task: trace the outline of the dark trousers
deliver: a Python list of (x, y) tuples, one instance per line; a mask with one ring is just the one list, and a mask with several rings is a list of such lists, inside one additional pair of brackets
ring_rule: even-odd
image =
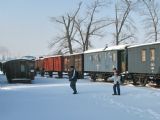
[(118, 91), (118, 95), (120, 95), (120, 86), (117, 82), (117, 84), (114, 84), (113, 87), (114, 94), (116, 95)]
[(73, 89), (74, 93), (77, 93), (76, 86), (76, 81), (71, 81), (70, 83), (70, 87)]

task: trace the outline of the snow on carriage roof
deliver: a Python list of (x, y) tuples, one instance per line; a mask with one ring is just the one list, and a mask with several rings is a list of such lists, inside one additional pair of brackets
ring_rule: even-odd
[(74, 53), (69, 55), (79, 55), (84, 53), (81, 52), (79, 53)]
[(148, 43), (138, 44), (132, 45), (127, 48), (130, 48), (139, 47), (144, 46), (157, 44), (160, 44), (160, 42), (151, 42), (153, 43)]
[(65, 56), (71, 56), (74, 55), (72, 56), (76, 55), (80, 55), (84, 53), (82, 52), (78, 53), (68, 54), (62, 55)]
[[(79, 55), (84, 53), (74, 53), (72, 54), (60, 55), (51, 55), (45, 56), (42, 58), (40, 59), (42, 59), (53, 57), (57, 57), (66, 56)], [(38, 58), (37, 57), (37, 59), (38, 59)]]
[(104, 48), (100, 48), (96, 49), (91, 49), (83, 52), (86, 53), (90, 53), (97, 52), (104, 51)]
[(105, 51), (112, 50), (122, 50), (126, 48), (126, 47), (130, 45), (126, 44), (123, 44), (125, 45), (118, 45), (109, 47), (105, 49)]
[(42, 58), (41, 59), (53, 57), (59, 57), (63, 55), (47, 55), (49, 56), (45, 56)]
[(130, 45), (124, 44), (126, 45), (121, 45), (111, 46), (104, 49), (105, 48), (94, 49), (88, 50), (83, 53), (91, 53), (104, 51), (115, 50), (122, 50), (126, 48), (126, 47)]
[(13, 61), (34, 61), (34, 59), (22, 58), (14, 58), (16, 59), (11, 59), (4, 62), (5, 63)]
[(35, 61), (36, 60), (43, 60), (45, 58), (41, 56), (42, 57), (36, 57)]
[(33, 56), (23, 56), (18, 59), (20, 59), (33, 60), (35, 60), (37, 58)]

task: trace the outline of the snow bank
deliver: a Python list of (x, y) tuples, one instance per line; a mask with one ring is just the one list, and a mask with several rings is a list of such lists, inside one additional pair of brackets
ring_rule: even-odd
[(0, 75), (4, 74), (2, 73), (4, 72), (0, 71)]

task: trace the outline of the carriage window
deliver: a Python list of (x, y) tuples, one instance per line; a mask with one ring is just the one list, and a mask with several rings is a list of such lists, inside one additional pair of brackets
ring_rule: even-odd
[(116, 54), (114, 53), (112, 53), (112, 61), (116, 61)]
[(146, 62), (146, 50), (142, 50), (141, 53), (141, 60), (142, 62)]
[(101, 55), (97, 54), (97, 62), (100, 62), (100, 56)]
[(108, 59), (109, 55), (110, 55), (109, 52), (106, 52), (105, 55), (105, 59)]
[(90, 61), (94, 62), (93, 61), (93, 57), (94, 56), (90, 55)]
[(150, 61), (155, 61), (155, 49), (153, 48), (151, 49), (150, 50)]
[(25, 72), (25, 67), (22, 63), (21, 66), (21, 72)]

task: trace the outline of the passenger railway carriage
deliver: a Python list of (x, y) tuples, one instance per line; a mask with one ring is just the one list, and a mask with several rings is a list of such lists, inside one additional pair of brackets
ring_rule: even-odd
[(105, 80), (107, 80), (107, 78), (113, 74), (112, 72), (113, 68), (118, 68), (119, 70), (119, 72), (125, 72), (127, 68), (126, 69), (127, 64), (126, 55), (126, 49), (127, 45), (117, 45), (119, 46), (115, 46), (109, 47), (105, 49), (89, 50), (84, 52), (84, 72), (86, 72), (90, 74), (94, 82), (98, 76), (99, 77), (106, 79)]
[(156, 42), (154, 43), (150, 43), (146, 44), (136, 45), (128, 47), (128, 72), (131, 76), (135, 85), (138, 81), (141, 85), (146, 85), (146, 83), (151, 82), (149, 81), (154, 82), (158, 84), (160, 84), (160, 42)]

